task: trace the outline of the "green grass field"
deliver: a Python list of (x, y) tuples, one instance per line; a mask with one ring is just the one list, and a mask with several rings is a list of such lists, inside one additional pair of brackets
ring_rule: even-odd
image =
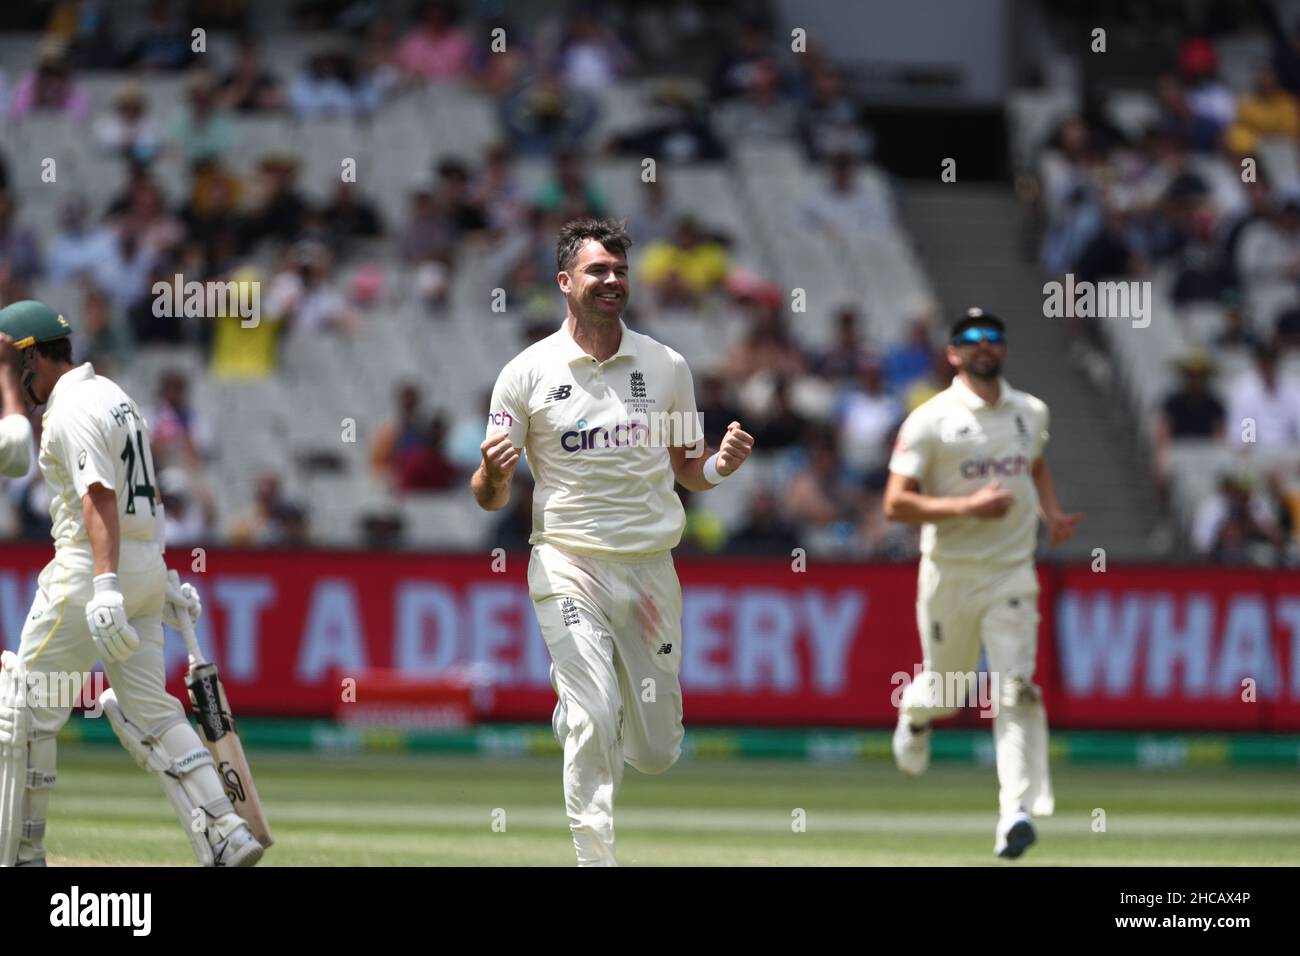
[[(903, 778), (885, 760), (848, 764), (696, 759), (655, 778), (627, 770), (617, 809), (618, 851), (622, 865), (1300, 865), (1300, 790), (1292, 769), (1055, 767), (1057, 815), (1039, 822), (1039, 843), (1019, 862), (998, 861), (991, 856), (996, 786), (992, 768), (938, 764), (921, 780)], [(402, 755), (332, 755), (260, 750), (249, 755), (277, 840), (261, 865), (573, 865), (572, 849), (562, 808), (559, 757), (492, 758)], [(64, 745), (46, 838), (52, 865), (189, 865), (194, 860), (155, 778), (136, 768), (124, 752), (111, 747)], [(1093, 832), (1095, 809), (1105, 810), (1105, 832)], [(795, 810), (805, 813), (806, 830), (794, 833)]]

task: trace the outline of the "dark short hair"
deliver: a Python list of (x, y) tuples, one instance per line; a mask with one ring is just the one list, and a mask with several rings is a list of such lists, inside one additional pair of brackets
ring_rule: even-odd
[(71, 339), (66, 336), (37, 343), (32, 346), (40, 355), (50, 360), (71, 363), (73, 353)]
[(956, 320), (951, 328), (950, 339), (957, 337), (970, 328), (990, 328), (1005, 333), (1005, 324), (996, 316), (978, 307), (971, 307)]
[(578, 218), (565, 223), (559, 231), (556, 250), (557, 271), (567, 271), (581, 249), (590, 241), (598, 241), (608, 252), (625, 254), (632, 243), (627, 231), (627, 220), (584, 218)]

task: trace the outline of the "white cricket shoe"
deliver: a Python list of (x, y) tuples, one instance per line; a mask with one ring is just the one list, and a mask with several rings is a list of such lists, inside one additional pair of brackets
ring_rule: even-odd
[(930, 743), (931, 731), (929, 725), (918, 731), (914, 731), (908, 721), (900, 716), (892, 740), (892, 748), (898, 770), (912, 776), (923, 774), (928, 767), (930, 756)]
[(559, 694), (554, 665), (552, 662), (549, 669), (549, 677), (551, 685), (557, 695), (558, 699), (552, 715), (552, 726), (554, 735), (558, 743), (563, 747), (565, 738), (567, 734), (567, 712), (564, 706), (563, 698)]
[(247, 825), (241, 825), (213, 847), (214, 866), (223, 867), (252, 867), (261, 859), (265, 848), (252, 834)]
[(996, 834), (994, 851), (996, 856), (1008, 859), (1018, 859), (1036, 840), (1036, 832), (1029, 814), (1022, 810), (1012, 815), (1003, 817), (999, 822)]

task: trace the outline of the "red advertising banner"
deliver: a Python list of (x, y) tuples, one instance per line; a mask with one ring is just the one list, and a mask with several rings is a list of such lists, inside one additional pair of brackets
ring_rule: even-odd
[[(367, 672), (426, 678), (459, 669), (490, 677), (491, 689), (476, 696), (490, 720), (546, 720), (555, 701), (547, 679), (548, 653), (537, 629), (525, 582), (527, 554), (510, 555), (502, 572), (493, 572), (491, 557), (337, 552), (213, 551), (200, 575), (188, 572), (188, 552), (167, 556), (202, 591), (205, 611), (198, 628), (201, 644), (219, 665), (237, 714), (319, 716), (335, 714), (352, 677), (356, 701), (364, 700)], [(1041, 568), (1041, 625), (1038, 676), (1054, 727), (1300, 730), (1300, 574), (1199, 568), (1117, 568), (1097, 574), (1082, 566)], [(683, 586), (683, 682), (688, 723), (890, 727), (897, 693), (920, 659), (914, 612), (916, 567), (907, 565), (810, 562), (802, 573), (781, 560), (680, 558), (676, 563)], [(0, 550), (0, 639), (15, 649), (48, 548), (23, 545)], [(185, 652), (177, 635), (167, 635), (169, 687), (180, 697)]]

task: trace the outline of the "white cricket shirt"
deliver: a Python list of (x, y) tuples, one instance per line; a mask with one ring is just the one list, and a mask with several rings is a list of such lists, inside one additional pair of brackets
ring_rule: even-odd
[(120, 539), (148, 541), (160, 539), (160, 503), (147, 426), (136, 405), (116, 383), (95, 373), (90, 362), (64, 373), (53, 389), (42, 420), (43, 428), (38, 462), (49, 490), (52, 533), (56, 548), (89, 543), (83, 516), (83, 498), (92, 484), (98, 483), (117, 492)]
[(506, 429), (514, 446), (524, 449), (535, 481), (531, 543), (546, 543), (566, 549), (610, 555), (642, 555), (671, 549), (679, 543), (685, 522), (684, 508), (675, 492), (668, 445), (688, 445), (702, 437), (690, 371), (682, 355), (620, 322), (622, 337), (618, 351), (602, 363), (581, 349), (567, 329), (567, 321), (559, 330), (520, 353), (502, 370), (494, 387), (487, 424), (488, 436)]
[(921, 554), (934, 560), (1009, 565), (1032, 560), (1036, 542), (1038, 497), (1031, 470), (1048, 440), (1049, 413), (1046, 404), (1033, 395), (1013, 389), (1002, 379), (999, 401), (994, 405), (987, 404), (957, 377), (951, 386), (917, 407), (902, 424), (889, 465), (890, 471), (918, 480), (925, 495), (947, 497), (971, 494), (995, 479), (1016, 497), (1012, 507), (1000, 518), (954, 518), (922, 525)]
[(25, 415), (16, 414), (0, 417), (0, 477), (20, 478), (26, 475), (30, 464), (30, 451), (32, 443), (32, 427)]

